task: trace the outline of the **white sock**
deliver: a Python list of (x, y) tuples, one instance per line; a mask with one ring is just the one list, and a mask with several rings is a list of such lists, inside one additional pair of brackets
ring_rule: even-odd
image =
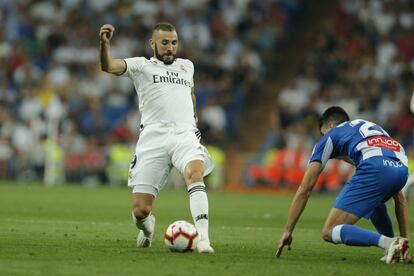
[(148, 218), (152, 215), (148, 215), (146, 218), (139, 220), (137, 219), (133, 213), (132, 214), (133, 221), (137, 228), (141, 230), (143, 230), (145, 236), (148, 236), (150, 233), (150, 229), (154, 228), (153, 227), (153, 221)]
[(187, 189), (189, 194), (190, 202), (190, 208), (191, 212), (196, 228), (200, 235), (200, 240), (204, 241), (209, 242), (208, 227), (208, 200), (207, 195), (205, 189), (205, 185), (202, 181), (190, 184)]
[(341, 230), (343, 226), (343, 224), (339, 225), (337, 225), (332, 228), (331, 233), (331, 239), (332, 243), (337, 244), (338, 244), (342, 243), (341, 236)]
[(378, 246), (384, 249), (388, 249), (391, 244), (391, 243), (395, 241), (395, 238), (391, 238), (383, 235), (382, 234), (378, 242)]

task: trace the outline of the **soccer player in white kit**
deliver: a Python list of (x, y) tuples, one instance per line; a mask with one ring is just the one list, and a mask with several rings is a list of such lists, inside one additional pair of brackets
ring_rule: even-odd
[(196, 249), (201, 253), (213, 253), (215, 249), (211, 248), (208, 232), (208, 202), (203, 177), (211, 172), (214, 166), (206, 148), (200, 144), (196, 121), (194, 86), (193, 82), (194, 66), (190, 60), (177, 58), (178, 36), (175, 27), (168, 23), (159, 23), (154, 28), (149, 42), (154, 54), (149, 60), (144, 57), (136, 57), (124, 59), (112, 59), (110, 52), (110, 41), (115, 30), (113, 26), (109, 24), (103, 25), (100, 30), (100, 64), (103, 71), (116, 75), (124, 75), (130, 78), (133, 82), (139, 98), (139, 108), (142, 114), (141, 121), (141, 134), (136, 146), (135, 155), (129, 170), (128, 186), (132, 187), (133, 195), (133, 208), (132, 213), (134, 222), (139, 230), (137, 241), (137, 247), (150, 247), (154, 233), (155, 216), (151, 213), (154, 199), (165, 184), (171, 168), (175, 167), (183, 174), (189, 195), (191, 213), (200, 238)]

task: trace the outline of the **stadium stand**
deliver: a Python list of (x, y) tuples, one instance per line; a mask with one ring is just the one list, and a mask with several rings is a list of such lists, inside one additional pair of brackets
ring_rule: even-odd
[[(287, 79), (282, 87), (275, 85), (276, 89), (271, 89), (267, 92), (275, 97), (272, 108), (274, 112), (273, 122), (276, 126), (263, 143), (261, 155), (257, 156), (248, 163), (244, 179), (246, 184), (253, 185), (271, 183), (278, 183), (279, 179), (289, 175), (283, 175), (283, 165), (287, 162), (277, 161), (281, 152), (303, 149), (304, 154), (309, 154), (319, 134), (315, 130), (317, 115), (321, 114), (326, 107), (333, 105), (339, 105), (346, 109), (352, 118), (362, 118), (380, 123), (392, 136), (397, 138), (405, 147), (411, 161), (413, 157), (413, 141), (414, 117), (408, 108), (414, 86), (413, 34), (414, 24), (414, 2), (407, 0), (398, 1), (353, 0), (349, 1), (335, 1), (330, 5), (320, 6), (321, 15), (319, 22), (313, 23), (317, 29), (308, 26), (307, 33), (301, 35), (303, 40), (308, 37), (311, 45), (301, 53), (295, 68), (296, 73)], [(276, 155), (274, 148), (279, 140), (286, 141), (286, 145), (278, 150)], [(261, 165), (266, 156), (275, 152), (273, 165), (270, 161)], [(278, 169), (271, 169), (272, 175), (265, 175), (270, 165)], [(303, 165), (296, 174), (303, 174)], [(272, 144), (267, 140), (275, 136)], [(331, 186), (325, 182), (326, 190)], [(275, 74), (280, 72), (273, 68)], [(345, 177), (349, 173), (345, 169)], [(285, 179), (286, 183), (292, 182)]]
[[(169, 21), (177, 26), (182, 44), (180, 54), (195, 61), (198, 110), (204, 142), (211, 146), (218, 165), (218, 173), (212, 177), (212, 186), (219, 187), (224, 183), (237, 184), (244, 183), (248, 187), (293, 188), (297, 186), (312, 147), (319, 134), (315, 128), (317, 116), (329, 105), (341, 105), (354, 117), (361, 117), (380, 123), (406, 147), (410, 160), (414, 159), (413, 140), (414, 116), (409, 110), (410, 95), (414, 88), (414, 41), (412, 37), (414, 25), (414, 2), (410, 0), (390, 1), (366, 0), (316, 1), (311, 5), (301, 0), (270, 0), (260, 1), (238, 0), (178, 0), (166, 1), (64, 0), (54, 1), (2, 0), (0, 7), (0, 60), (3, 65), (0, 71), (0, 179), (45, 180), (48, 184), (59, 181), (121, 184), (127, 176), (122, 169), (130, 160), (127, 151), (133, 149), (138, 135), (139, 113), (135, 91), (127, 78), (115, 78), (101, 73), (97, 65), (97, 31), (102, 23), (107, 22), (116, 25), (116, 36), (112, 47), (115, 57), (152, 55), (146, 44), (152, 24), (159, 21)], [(349, 167), (333, 163), (321, 182), (321, 190), (334, 190), (349, 177)]]
[[(151, 28), (157, 21), (170, 21), (178, 27), (181, 43), (181, 55), (194, 61), (196, 65), (196, 84), (200, 126), (206, 141), (214, 147), (219, 164), (224, 164), (223, 151), (238, 139), (242, 114), (248, 100), (259, 95), (267, 78), (268, 66), (267, 62), (277, 48), (289, 37), (291, 29), (303, 5), (303, 0), (275, 0), (257, 1), (239, 0), (213, 1), (201, 0), (142, 1), (114, 0), (62, 0), (56, 1), (28, 0), (2, 0), (0, 4), (0, 59), (3, 66), (0, 70), (0, 178), (27, 180), (43, 180), (52, 184), (57, 181), (82, 182), (121, 182), (126, 178), (109, 176), (131, 158), (125, 153), (126, 148), (132, 149), (136, 141), (139, 122), (136, 94), (130, 82), (125, 78), (115, 78), (101, 73), (97, 65), (98, 37), (99, 26), (104, 23), (111, 23), (117, 28), (112, 48), (115, 57), (152, 56), (147, 42)], [(214, 183), (223, 183), (222, 179), (216, 179)]]

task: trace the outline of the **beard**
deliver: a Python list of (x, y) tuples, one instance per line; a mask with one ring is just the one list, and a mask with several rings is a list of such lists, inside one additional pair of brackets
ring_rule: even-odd
[[(165, 53), (161, 55), (162, 54), (159, 54), (156, 43), (155, 45), (155, 55), (157, 59), (163, 61), (164, 63), (164, 64), (168, 65), (172, 64), (175, 60), (176, 58), (176, 54), (174, 54), (170, 51), (168, 51)], [(165, 60), (164, 57), (166, 56), (172, 56), (172, 59), (170, 60)]]

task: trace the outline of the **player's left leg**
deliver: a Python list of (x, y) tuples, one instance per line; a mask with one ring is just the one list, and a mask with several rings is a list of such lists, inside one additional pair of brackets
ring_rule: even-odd
[(198, 251), (201, 253), (214, 253), (214, 249), (211, 247), (209, 237), (208, 228), (209, 224), (208, 217), (208, 200), (206, 192), (206, 188), (203, 181), (204, 169), (204, 162), (200, 160), (191, 160), (186, 166), (184, 172), (184, 178), (187, 185), (187, 189), (189, 194), (190, 202), (190, 208), (191, 212), (196, 228), (200, 235), (200, 240), (197, 246)]
[(155, 216), (151, 213), (154, 199), (165, 184), (170, 171), (170, 159), (168, 155), (164, 150), (165, 142), (169, 140), (166, 135), (169, 131), (154, 125), (142, 131), (136, 147), (135, 154), (129, 169), (128, 186), (132, 188), (132, 207), (133, 221), (138, 229), (137, 246), (141, 248), (150, 247), (154, 235), (155, 225)]
[(197, 248), (200, 253), (213, 253), (215, 249), (211, 248), (208, 230), (209, 226), (208, 201), (205, 184), (203, 178), (211, 172), (214, 167), (214, 165), (206, 148), (200, 144), (199, 138), (192, 128), (184, 131), (178, 131), (171, 148), (170, 152), (172, 152), (171, 159), (172, 163), (183, 175), (186, 183), (190, 202), (190, 208), (194, 223), (200, 236), (200, 240), (197, 245)]
[[(345, 186), (338, 197), (326, 221), (323, 231), (323, 238), (327, 241), (335, 243), (341, 243), (354, 246), (379, 246), (387, 251), (396, 239), (388, 236), (364, 229), (354, 225), (361, 217), (368, 219), (374, 217), (374, 221), (384, 217), (385, 208), (382, 211), (380, 206), (401, 189), (406, 180), (406, 167), (385, 166), (383, 160), (388, 157), (373, 157), (361, 164), (358, 168), (355, 174)], [(381, 232), (393, 234), (389, 229), (381, 229)], [(389, 228), (390, 224), (386, 223), (385, 228)], [(380, 218), (374, 216), (378, 214)], [(376, 227), (380, 226), (377, 223)]]
[(330, 213), (326, 221), (323, 231), (323, 240), (337, 244), (342, 243), (346, 245), (355, 246), (376, 246), (385, 250), (386, 254), (381, 260), (382, 260), (389, 264), (401, 261), (408, 263), (411, 263), (411, 257), (409, 253), (408, 239), (399, 237), (397, 238), (388, 237), (375, 232), (364, 229), (354, 225), (359, 219), (359, 217), (355, 215), (339, 209), (332, 208)]
[(322, 233), (324, 240), (335, 244), (342, 243), (346, 245), (357, 246), (377, 246), (387, 250), (395, 239), (394, 238), (385, 236), (375, 232), (364, 229), (354, 225), (360, 218), (353, 214), (336, 208), (332, 208), (325, 223)]

